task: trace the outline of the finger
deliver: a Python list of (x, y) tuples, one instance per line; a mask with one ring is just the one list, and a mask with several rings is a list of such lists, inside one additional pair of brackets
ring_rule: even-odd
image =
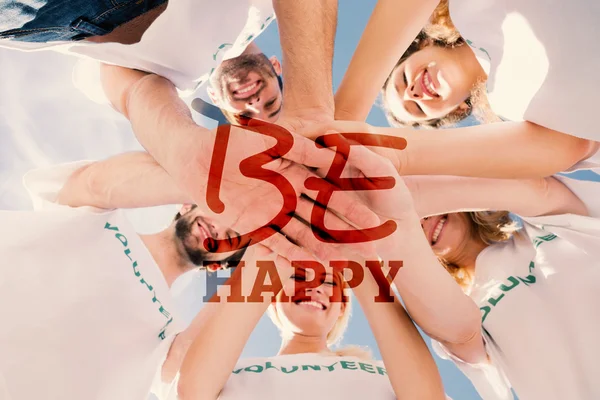
[(339, 132), (342, 127), (336, 122), (323, 122), (321, 123), (315, 123), (305, 126), (298, 130), (294, 132), (296, 134), (314, 141), (318, 137), (322, 135), (327, 132)]
[(349, 165), (359, 170), (367, 177), (390, 176), (399, 177), (399, 176), (391, 161), (387, 158), (383, 157), (364, 146), (356, 145), (358, 146), (352, 146), (348, 160)]
[(320, 261), (326, 261), (343, 258), (343, 254), (340, 244), (323, 242), (317, 239), (310, 225), (301, 219), (295, 218), (288, 223), (282, 231), (288, 239), (310, 252)]
[[(346, 221), (321, 205), (305, 197), (301, 197), (298, 203), (294, 218), (283, 231), (289, 237), (301, 246), (313, 252), (319, 259), (326, 260), (332, 259), (337, 256), (344, 256), (357, 253), (362, 254), (372, 254), (375, 250), (374, 244), (368, 242), (347, 244), (338, 242), (336, 238), (328, 233), (330, 230), (346, 232), (356, 232), (357, 229)], [(322, 226), (311, 224), (312, 214), (315, 207), (321, 208), (325, 215)], [(298, 222), (307, 225), (308, 229), (303, 229), (296, 232), (292, 231)], [(290, 225), (293, 221), (295, 225)]]
[(290, 261), (317, 261), (316, 257), (307, 250), (302, 248), (288, 239), (283, 233), (275, 233), (260, 243), (278, 255)]
[(331, 192), (333, 193), (326, 204), (318, 200), (320, 196), (313, 191), (306, 188), (304, 184), (302, 193), (312, 199), (319, 202), (322, 206), (342, 217), (352, 225), (362, 229), (374, 227), (379, 225), (380, 220), (376, 213), (370, 210), (365, 204), (361, 202), (353, 191), (342, 191), (338, 189), (332, 184), (314, 174), (306, 170), (306, 179), (318, 179), (319, 192), (324, 193)]
[(296, 131), (295, 133), (313, 140), (327, 132), (359, 132), (368, 134), (372, 133), (373, 129), (370, 125), (362, 122), (352, 121), (343, 121), (338, 120), (326, 122), (310, 124)]
[(330, 167), (335, 152), (329, 149), (325, 149), (317, 145), (311, 140), (289, 131), (281, 126), (264, 121), (255, 119), (250, 119), (247, 124), (248, 128), (254, 128), (258, 130), (267, 129), (281, 138), (287, 137), (292, 139), (291, 149), (282, 157), (298, 164), (307, 166), (313, 168), (320, 168), (324, 169)]

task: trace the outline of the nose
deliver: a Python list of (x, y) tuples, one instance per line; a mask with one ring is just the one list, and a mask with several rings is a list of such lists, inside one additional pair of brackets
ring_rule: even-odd
[(405, 91), (405, 97), (404, 95), (405, 100), (413, 100), (422, 99), (423, 97), (423, 92), (421, 87), (417, 82), (415, 79), (413, 82), (408, 84)]
[(218, 230), (214, 222), (211, 220), (207, 218), (205, 220), (206, 225), (208, 228), (212, 237), (215, 239), (218, 239)]
[(250, 106), (257, 108), (260, 103), (260, 96), (254, 96), (249, 99), (248, 98), (247, 105)]
[(306, 288), (306, 292), (305, 292), (307, 295), (314, 292), (318, 294), (324, 294), (324, 284), (320, 284), (320, 285), (316, 287), (312, 287)]

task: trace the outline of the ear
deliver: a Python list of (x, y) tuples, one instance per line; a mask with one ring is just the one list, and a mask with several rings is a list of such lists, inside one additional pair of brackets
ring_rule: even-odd
[(186, 214), (193, 209), (193, 204), (183, 204), (179, 212), (182, 216)]
[(213, 87), (209, 84), (207, 87), (207, 93), (213, 104), (218, 105), (219, 105), (219, 97)]
[(276, 56), (273, 56), (269, 58), (269, 60), (271, 63), (277, 75), (281, 75), (282, 73), (282, 68), (280, 63)]
[(457, 110), (465, 112), (469, 110), (470, 107), (469, 106), (466, 102), (462, 102), (457, 108)]

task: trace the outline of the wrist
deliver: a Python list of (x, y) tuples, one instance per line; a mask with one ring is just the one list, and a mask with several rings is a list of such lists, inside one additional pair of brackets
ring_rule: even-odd
[(322, 103), (306, 104), (299, 106), (288, 105), (287, 100), (285, 100), (286, 106), (282, 114), (282, 119), (287, 118), (294, 118), (311, 121), (312, 122), (328, 122), (334, 120), (334, 109), (333, 104)]
[(391, 261), (402, 261), (408, 251), (412, 250), (413, 246), (418, 245), (422, 242), (424, 233), (420, 221), (414, 212), (404, 218), (393, 221), (397, 223), (396, 230), (389, 236), (376, 242), (377, 253), (386, 266)]

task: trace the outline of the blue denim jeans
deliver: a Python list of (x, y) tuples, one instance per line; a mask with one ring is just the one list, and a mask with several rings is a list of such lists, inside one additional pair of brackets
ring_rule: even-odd
[(107, 34), (117, 27), (168, 1), (166, 0), (19, 0), (0, 0), (0, 39), (31, 42), (75, 41), (84, 39), (88, 37)]

